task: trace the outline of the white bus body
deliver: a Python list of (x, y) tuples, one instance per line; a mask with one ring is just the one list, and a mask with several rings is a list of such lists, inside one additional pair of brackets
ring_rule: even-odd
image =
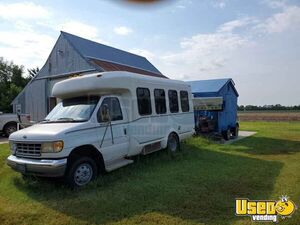
[(192, 135), (194, 131), (194, 119), (192, 98), (190, 86), (184, 82), (125, 72), (105, 72), (73, 78), (57, 83), (53, 89), (53, 95), (61, 101), (49, 114), (45, 120), (33, 126), (14, 133), (9, 138), (12, 154), (8, 158), (7, 163), (14, 169), (25, 174), (32, 174), (40, 176), (65, 176), (70, 186), (81, 186), (86, 184), (95, 177), (102, 170), (110, 171), (134, 162), (128, 158), (140, 154), (147, 154), (158, 150), (167, 148), (172, 152), (178, 150), (180, 141)]

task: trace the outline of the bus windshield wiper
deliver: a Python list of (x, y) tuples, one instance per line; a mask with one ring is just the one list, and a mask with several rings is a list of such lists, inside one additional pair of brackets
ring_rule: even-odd
[(50, 121), (50, 119), (44, 119), (39, 122), (41, 123), (46, 123)]
[(81, 119), (67, 118), (58, 118), (57, 120), (51, 121), (49, 122), (55, 122), (53, 123), (58, 122), (84, 122), (88, 121), (85, 119)]
[(59, 118), (55, 121), (74, 121), (74, 119), (73, 118), (63, 117), (61, 118)]

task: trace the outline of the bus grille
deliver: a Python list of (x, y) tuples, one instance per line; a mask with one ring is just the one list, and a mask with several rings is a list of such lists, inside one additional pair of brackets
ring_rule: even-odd
[(17, 144), (16, 156), (23, 157), (40, 157), (41, 155), (41, 144), (27, 143), (17, 143)]

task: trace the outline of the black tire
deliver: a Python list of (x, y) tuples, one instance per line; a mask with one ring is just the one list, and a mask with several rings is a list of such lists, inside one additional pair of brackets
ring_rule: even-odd
[(234, 128), (233, 132), (233, 136), (234, 138), (238, 138), (239, 132), (239, 126), (238, 125)]
[(180, 145), (178, 136), (174, 133), (171, 133), (168, 138), (167, 147), (168, 152), (173, 155), (174, 154), (178, 151), (180, 150)]
[(228, 130), (222, 132), (222, 134), (223, 138), (227, 141), (230, 140), (231, 134), (231, 133), (230, 129), (226, 129)]
[(96, 178), (98, 174), (98, 171), (97, 166), (94, 160), (89, 157), (80, 157), (73, 159), (68, 167), (65, 177), (66, 184), (71, 188), (78, 188), (86, 185)]
[(17, 131), (17, 124), (13, 123), (11, 123), (6, 125), (5, 124), (4, 133), (6, 137), (9, 137), (13, 132)]

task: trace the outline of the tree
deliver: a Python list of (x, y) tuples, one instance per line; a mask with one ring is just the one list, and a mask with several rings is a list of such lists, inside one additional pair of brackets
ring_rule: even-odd
[(262, 106), (248, 105), (245, 106), (243, 105), (238, 106), (238, 110), (241, 111), (245, 111), (268, 110), (300, 110), (300, 105), (290, 106), (282, 106), (281, 104), (278, 104), (274, 105), (266, 105)]
[(13, 100), (21, 91), (24, 88), (31, 78), (29, 77), (25, 77), (23, 76), (24, 72), (24, 67), (22, 66), (17, 65), (12, 62), (7, 61), (0, 57), (0, 111), (3, 112), (11, 112), (12, 110), (11, 103)]

